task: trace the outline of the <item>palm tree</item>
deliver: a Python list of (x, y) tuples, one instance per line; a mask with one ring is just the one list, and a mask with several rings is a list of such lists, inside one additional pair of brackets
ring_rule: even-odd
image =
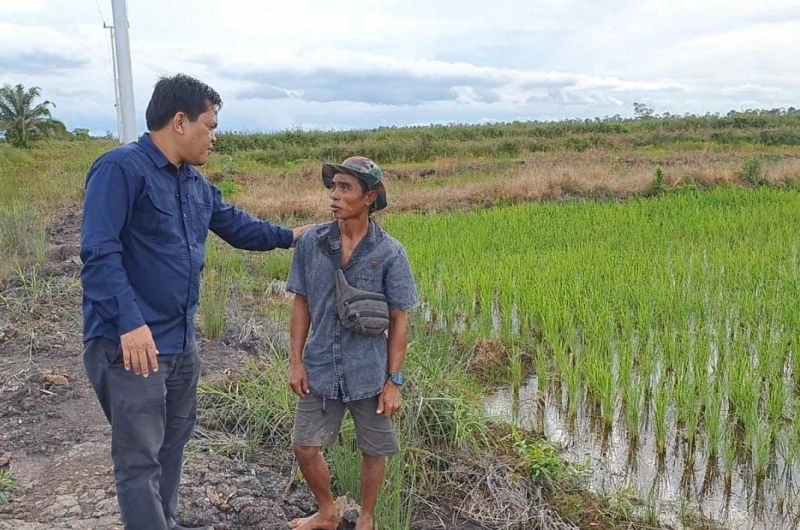
[(26, 89), (20, 83), (13, 87), (7, 84), (0, 88), (0, 131), (5, 133), (6, 140), (16, 147), (30, 147), (31, 143), (37, 139), (49, 137), (64, 126), (50, 114), (50, 106), (56, 107), (54, 103), (47, 101), (34, 105), (34, 101), (41, 96), (41, 90), (38, 86)]

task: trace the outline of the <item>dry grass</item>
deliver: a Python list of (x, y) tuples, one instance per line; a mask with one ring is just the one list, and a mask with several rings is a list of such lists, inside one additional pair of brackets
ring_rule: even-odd
[[(569, 154), (541, 154), (501, 165), (487, 160), (464, 161), (446, 160), (426, 165), (391, 166), (386, 169), (391, 212), (424, 212), (472, 208), (539, 200), (558, 200), (587, 196), (613, 198), (624, 198), (648, 193), (652, 190), (656, 167), (663, 168), (666, 186), (673, 187), (689, 184), (705, 187), (729, 183), (743, 184), (742, 168), (752, 155), (730, 152), (726, 153), (680, 152), (662, 155), (598, 152)], [(243, 190), (233, 201), (252, 213), (267, 218), (307, 218), (319, 221), (328, 218), (328, 197), (319, 177), (319, 166), (305, 165), (290, 174), (263, 173), (232, 178)], [(765, 157), (764, 166), (764, 181), (771, 183), (785, 183), (800, 179), (800, 153), (789, 152)]]

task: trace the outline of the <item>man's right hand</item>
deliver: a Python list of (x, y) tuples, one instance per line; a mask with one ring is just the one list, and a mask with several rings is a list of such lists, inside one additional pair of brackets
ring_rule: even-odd
[(129, 371), (132, 367), (136, 374), (148, 377), (151, 366), (153, 372), (158, 372), (158, 366), (157, 357), (158, 353), (151, 332), (148, 326), (144, 325), (121, 336), (121, 343), (125, 370)]
[(307, 373), (303, 363), (292, 363), (290, 371), (290, 386), (294, 393), (302, 398), (310, 392), (308, 386)]

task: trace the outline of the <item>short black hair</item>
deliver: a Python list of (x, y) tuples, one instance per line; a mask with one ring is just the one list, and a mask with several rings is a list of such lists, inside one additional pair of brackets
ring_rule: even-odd
[(199, 80), (184, 74), (177, 74), (171, 77), (161, 77), (156, 84), (146, 111), (146, 122), (148, 130), (155, 131), (162, 130), (178, 112), (184, 112), (192, 122), (196, 121), (201, 114), (212, 108), (218, 111), (222, 106), (222, 101), (220, 96), (215, 90)]

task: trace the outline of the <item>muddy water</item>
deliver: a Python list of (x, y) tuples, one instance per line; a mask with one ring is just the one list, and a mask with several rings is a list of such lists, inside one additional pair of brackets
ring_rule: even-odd
[[(541, 394), (535, 377), (528, 380), (516, 393), (507, 387), (498, 391), (487, 401), (487, 413), (545, 433), (549, 439), (563, 447), (566, 459), (577, 464), (587, 464), (590, 487), (597, 492), (611, 495), (628, 491), (645, 503), (645, 510), (653, 510), (662, 522), (681, 529), (685, 515), (703, 515), (731, 529), (765, 530), (799, 528), (800, 502), (800, 468), (787, 465), (781, 455), (787, 441), (783, 440), (777, 446), (768, 475), (765, 479), (756, 481), (746, 461), (737, 459), (728, 486), (723, 459), (710, 460), (700, 447), (688, 464), (686, 445), (676, 429), (669, 433), (666, 457), (658, 458), (652, 426), (648, 421), (636, 445), (631, 443), (623, 418), (616, 417), (611, 429), (604, 428), (599, 412), (587, 399), (574, 419), (568, 420), (565, 393), (556, 388)], [(617, 415), (624, 407), (617, 406)]]

